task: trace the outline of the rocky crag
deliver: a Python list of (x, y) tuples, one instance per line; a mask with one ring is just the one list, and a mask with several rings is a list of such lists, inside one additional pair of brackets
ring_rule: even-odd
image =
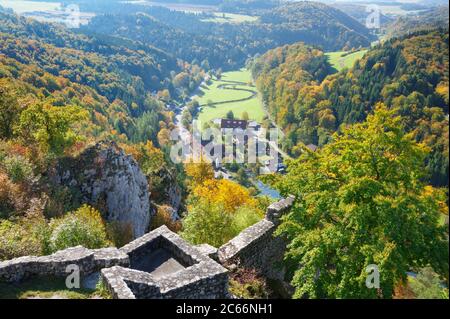
[(129, 226), (132, 230), (134, 238), (142, 236), (148, 229), (153, 211), (150, 204), (150, 194), (147, 181), (138, 164), (131, 156), (127, 155), (113, 142), (101, 142), (88, 148), (75, 158), (66, 158), (60, 161), (51, 175), (51, 179), (54, 184), (64, 186), (70, 189), (75, 201), (88, 204), (100, 210), (106, 221), (114, 221)]

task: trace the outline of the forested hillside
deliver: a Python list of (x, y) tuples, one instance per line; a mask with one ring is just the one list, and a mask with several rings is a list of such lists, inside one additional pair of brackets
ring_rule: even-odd
[(310, 2), (299, 2), (282, 5), (273, 10), (269, 9), (258, 11), (258, 18), (255, 22), (227, 23), (204, 22), (211, 16), (205, 13), (199, 14), (186, 13), (157, 7), (137, 6), (117, 6), (115, 10), (109, 14), (96, 16), (84, 30), (93, 33), (107, 34), (131, 39), (160, 48), (175, 56), (179, 57), (189, 62), (207, 60), (209, 65), (214, 68), (230, 69), (242, 66), (249, 57), (257, 54), (261, 54), (272, 48), (301, 41), (313, 45), (319, 46), (326, 50), (334, 50), (349, 49), (369, 46), (371, 42), (375, 39), (367, 28), (349, 16), (336, 9), (320, 3)]
[[(138, 13), (126, 15), (105, 15), (96, 17), (86, 29), (97, 34), (108, 34), (124, 38), (130, 38), (145, 44), (150, 44), (160, 48), (173, 55), (187, 61), (200, 60), (201, 63), (205, 58), (210, 62), (212, 67), (219, 68), (224, 65), (233, 65), (237, 63), (241, 63), (247, 57), (240, 47), (232, 47), (232, 43), (224, 41), (218, 37), (211, 35), (204, 35), (168, 25), (145, 13)], [(183, 17), (185, 15), (172, 13), (174, 15)]]
[[(349, 124), (364, 120), (377, 104), (381, 102), (392, 108), (396, 108), (405, 121), (407, 130), (413, 134), (418, 141), (422, 141), (434, 150), (427, 160), (432, 182), (437, 185), (448, 185), (448, 85), (449, 75), (448, 52), (448, 32), (434, 31), (411, 35), (405, 38), (390, 40), (372, 49), (350, 69), (327, 77), (321, 82), (311, 82), (310, 76), (298, 71), (297, 62), (308, 58), (304, 50), (298, 50), (286, 48), (269, 51), (254, 63), (253, 69), (257, 84), (270, 111), (278, 123), (287, 132), (284, 148), (294, 154), (298, 151), (295, 146), (299, 143), (323, 145), (330, 141), (330, 136), (343, 124)], [(284, 63), (275, 63), (277, 55), (283, 56), (282, 51), (287, 56), (280, 60)], [(311, 69), (317, 65), (314, 59)]]
[[(4, 56), (13, 59), (20, 64), (32, 65), (52, 75), (80, 85), (89, 87), (99, 96), (104, 97), (111, 107), (96, 107), (96, 111), (104, 116), (119, 134), (125, 134), (130, 140), (137, 141), (153, 140), (156, 144), (160, 120), (172, 120), (162, 101), (166, 102), (184, 96), (202, 80), (202, 72), (200, 67), (182, 63), (157, 49), (141, 46), (131, 50), (124, 40), (121, 46), (116, 39), (109, 40), (72, 33), (65, 29), (8, 14), (0, 13), (0, 51)], [(27, 78), (25, 73), (20, 74), (21, 79), (37, 87), (44, 86), (32, 78), (37, 76), (34, 71)], [(47, 96), (54, 91), (59, 89), (58, 85), (47, 85)]]
[[(120, 298), (131, 295), (109, 291), (119, 282), (121, 291), (128, 287), (136, 297), (175, 296), (186, 288), (187, 297), (208, 296), (206, 284), (233, 298), (423, 298), (448, 298), (449, 62), (449, 35), (442, 12), (432, 11), (399, 19), (385, 29), (371, 30), (365, 27), (366, 3), (359, 5), (330, 1), (226, 0), (165, 0), (145, 1), (100, 0), (15, 1), (24, 12), (0, 9), (0, 297), (63, 298), (75, 292), (65, 286), (55, 289), (52, 276), (64, 275), (59, 265), (66, 266), (59, 254), (50, 258), (49, 269), (36, 271), (43, 259), (21, 258), (19, 264), (8, 260), (18, 257), (48, 255), (70, 247), (111, 248), (91, 252), (80, 248), (72, 250), (83, 255), (83, 284), (90, 290), (98, 278), (95, 292)], [(400, 12), (435, 8), (421, 3), (378, 2), (381, 7)], [(136, 248), (116, 249), (164, 225), (188, 243), (183, 243), (167, 230), (138, 240)], [(199, 143), (196, 128), (220, 130), (207, 146), (204, 135)], [(74, 17), (69, 5), (78, 5), (84, 21), (77, 27), (66, 22)], [(369, 269), (374, 266), (372, 275), (381, 277), (378, 289), (368, 289)], [(222, 274), (202, 261), (209, 256), (228, 270)], [(124, 267), (105, 273), (94, 279), (100, 268), (113, 266), (113, 260)], [(181, 276), (190, 280), (177, 283), (175, 290), (165, 284)], [(122, 270), (133, 274), (140, 282), (122, 277)], [(384, 28), (395, 12), (381, 17)], [(268, 128), (283, 132), (276, 141)], [(84, 271), (95, 268), (96, 273), (86, 278)], [(253, 146), (258, 147), (257, 162), (253, 161)], [(212, 143), (214, 158), (207, 156)], [(121, 263), (130, 261), (130, 271)], [(229, 140), (230, 127), (235, 135)]]
[(449, 6), (440, 6), (414, 15), (402, 16), (388, 24), (384, 28), (387, 38), (398, 37), (410, 33), (416, 32), (422, 30), (429, 30), (439, 28), (448, 29), (449, 25)]
[(276, 25), (286, 33), (291, 32), (292, 37), (309, 44), (322, 46), (326, 50), (338, 50), (344, 48), (350, 49), (353, 47), (368, 46), (374, 38), (366, 27), (346, 14), (339, 10), (318, 2), (300, 1), (275, 8), (262, 15), (261, 19), (262, 23)]
[[(6, 241), (0, 243), (0, 259), (28, 253), (41, 254), (45, 252), (30, 243), (36, 235), (33, 230), (23, 228), (28, 222), (37, 227), (36, 221), (26, 213), (32, 210), (40, 213), (38, 218), (62, 216), (71, 208), (77, 208), (65, 188), (55, 187), (48, 181), (48, 175), (62, 158), (76, 156), (92, 144), (104, 140), (117, 142), (121, 148), (136, 158), (149, 180), (149, 188), (159, 204), (167, 200), (165, 189), (170, 188), (172, 193), (178, 192), (175, 168), (165, 157), (163, 151), (154, 146), (168, 146), (169, 130), (174, 127), (173, 120), (174, 114), (165, 107), (189, 89), (189, 81), (200, 81), (204, 76), (199, 67), (180, 62), (159, 51), (153, 55), (144, 49), (136, 50), (94, 38), (73, 33), (64, 28), (18, 17), (12, 14), (0, 13), (0, 216), (2, 220), (0, 230)], [(15, 223), (3, 222), (4, 218)]]

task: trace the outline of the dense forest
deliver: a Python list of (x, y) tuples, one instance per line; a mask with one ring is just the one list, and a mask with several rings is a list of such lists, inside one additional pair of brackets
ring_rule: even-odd
[(166, 178), (176, 185), (176, 169), (160, 148), (168, 147), (169, 132), (174, 126), (174, 113), (167, 108), (167, 103), (176, 101), (184, 90), (188, 91), (190, 81), (200, 81), (204, 75), (200, 67), (186, 64), (154, 49), (147, 51), (143, 48), (135, 50), (99, 39), (73, 33), (61, 27), (37, 22), (0, 11), (0, 161), (1, 197), (0, 214), (2, 218), (21, 218), (34, 204), (32, 199), (45, 195), (49, 200), (48, 205), (58, 202), (63, 205), (50, 215), (63, 215), (70, 205), (48, 185), (45, 176), (62, 156), (74, 156), (93, 143), (103, 140), (112, 140), (137, 158), (151, 181), (150, 187), (157, 197), (162, 171), (167, 171)]
[(422, 11), (417, 14), (410, 15), (398, 17), (397, 19), (387, 24), (383, 27), (385, 35), (385, 37), (389, 38), (394, 37), (398, 37), (404, 35), (408, 33), (413, 33), (422, 30), (429, 30), (439, 28), (443, 28), (448, 30), (449, 26), (449, 6), (441, 6), (435, 8)]
[[(270, 51), (254, 62), (253, 71), (258, 86), (270, 112), (278, 124), (285, 129), (286, 135), (283, 147), (295, 155), (298, 143), (311, 143), (321, 146), (329, 142), (332, 134), (343, 124), (350, 124), (364, 120), (378, 102), (382, 102), (389, 106), (398, 110), (406, 122), (406, 127), (419, 141), (423, 142), (434, 150), (427, 160), (432, 182), (436, 185), (448, 185), (448, 62), (448, 31), (432, 31), (389, 40), (373, 48), (352, 68), (324, 78), (323, 73), (327, 70), (320, 70), (321, 77), (312, 76), (311, 69), (314, 73), (318, 63), (313, 59), (312, 64), (307, 67), (301, 65), (301, 61), (309, 58), (304, 53), (306, 49), (299, 50), (302, 44)], [(319, 50), (315, 55), (322, 56)]]
[[(240, 47), (233, 47), (232, 43), (223, 40), (215, 36), (209, 36), (190, 33), (180, 28), (170, 26), (145, 13), (138, 13), (130, 15), (105, 15), (94, 18), (87, 28), (91, 32), (108, 34), (120, 37), (129, 37), (144, 44), (151, 44), (163, 49), (168, 52), (187, 61), (198, 61), (202, 62), (206, 59), (211, 67), (218, 68), (225, 65), (233, 67), (244, 62), (247, 57)], [(178, 14), (178, 16), (183, 16), (183, 14)]]
[[(52, 75), (74, 83), (88, 87), (96, 92), (98, 96), (105, 97), (112, 107), (96, 107), (95, 111), (105, 116), (117, 132), (134, 141), (152, 140), (157, 144), (156, 137), (159, 131), (159, 120), (172, 121), (171, 117), (164, 103), (184, 96), (201, 81), (203, 72), (199, 66), (186, 64), (156, 49), (135, 44), (125, 40), (120, 43), (115, 39), (99, 38), (71, 33), (66, 29), (0, 12), (1, 25), (0, 30), (0, 44), (3, 55), (12, 59), (21, 64), (33, 65)], [(36, 72), (18, 74), (30, 84), (37, 87), (45, 86), (34, 78)], [(46, 86), (47, 95), (60, 88), (56, 84)]]
[(118, 7), (109, 14), (96, 16), (84, 30), (91, 32), (131, 38), (142, 43), (160, 48), (173, 55), (190, 62), (207, 60), (210, 67), (228, 69), (242, 66), (248, 58), (256, 54), (261, 54), (269, 49), (286, 44), (290, 44), (300, 41), (319, 46), (327, 50), (351, 49), (368, 46), (371, 41), (375, 39), (368, 29), (357, 21), (340, 11), (320, 3), (310, 2), (300, 2), (283, 5), (275, 10), (262, 10), (259, 19), (253, 22), (229, 23), (216, 23), (203, 21), (211, 15), (205, 14), (195, 14), (169, 10), (164, 8), (140, 6), (132, 7)]

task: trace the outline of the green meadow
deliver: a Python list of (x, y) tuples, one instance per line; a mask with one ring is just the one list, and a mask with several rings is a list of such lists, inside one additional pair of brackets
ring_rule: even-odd
[(337, 70), (338, 72), (345, 68), (351, 68), (357, 60), (361, 59), (367, 51), (368, 50), (362, 50), (351, 53), (344, 51), (331, 52), (324, 54), (328, 57), (329, 61), (333, 68)]
[(232, 111), (237, 119), (241, 118), (244, 111), (248, 112), (249, 119), (258, 121), (262, 120), (265, 114), (264, 107), (252, 82), (250, 71), (245, 69), (223, 73), (220, 80), (215, 79), (210, 81), (207, 85), (201, 87), (197, 100), (202, 107), (201, 111), (198, 118), (202, 123), (208, 122), (217, 118), (224, 118), (229, 111)]

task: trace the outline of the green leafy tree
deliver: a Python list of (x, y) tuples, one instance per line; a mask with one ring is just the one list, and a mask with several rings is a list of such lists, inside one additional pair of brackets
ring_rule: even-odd
[(11, 138), (13, 135), (13, 127), (18, 118), (20, 111), (19, 103), (18, 102), (14, 95), (14, 93), (10, 87), (2, 80), (0, 83), (0, 138)]
[(106, 247), (110, 245), (110, 243), (107, 238), (107, 233), (105, 225), (99, 212), (93, 208), (86, 205), (84, 205), (74, 212), (69, 213), (61, 218), (52, 220), (49, 225), (50, 229), (49, 243), (48, 245), (51, 252), (79, 245), (92, 249)]
[(29, 107), (21, 113), (19, 123), (16, 129), (21, 137), (26, 141), (38, 144), (43, 152), (52, 152), (56, 154), (61, 154), (65, 148), (72, 145), (78, 139), (76, 134), (72, 129), (72, 125), (87, 118), (87, 113), (78, 107), (73, 106), (57, 107), (45, 104), (39, 103)]
[(183, 221), (183, 231), (181, 232), (181, 236), (193, 244), (201, 244), (206, 243), (218, 248), (233, 237), (232, 215), (225, 211), (222, 205), (212, 203), (205, 200), (200, 200), (195, 206), (191, 207), (190, 211)]
[[(447, 210), (444, 192), (424, 184), (424, 162), (428, 149), (422, 145), (416, 143), (409, 134), (405, 134), (401, 123), (403, 119), (380, 103), (373, 115), (368, 116), (367, 121), (342, 129), (342, 135), (333, 135), (333, 141), (318, 152), (305, 152), (300, 158), (289, 165), (289, 173), (277, 184), (282, 193), (295, 195), (297, 199), (292, 211), (285, 217), (277, 232), (289, 240), (286, 262), (293, 276), (292, 283), (296, 289), (294, 297), (327, 298), (392, 298), (395, 285), (406, 282), (406, 271), (430, 264), (436, 272), (448, 278), (448, 242), (445, 228), (439, 221), (442, 212)], [(365, 284), (367, 277), (366, 267), (376, 263), (380, 273), (380, 289), (368, 289)]]

